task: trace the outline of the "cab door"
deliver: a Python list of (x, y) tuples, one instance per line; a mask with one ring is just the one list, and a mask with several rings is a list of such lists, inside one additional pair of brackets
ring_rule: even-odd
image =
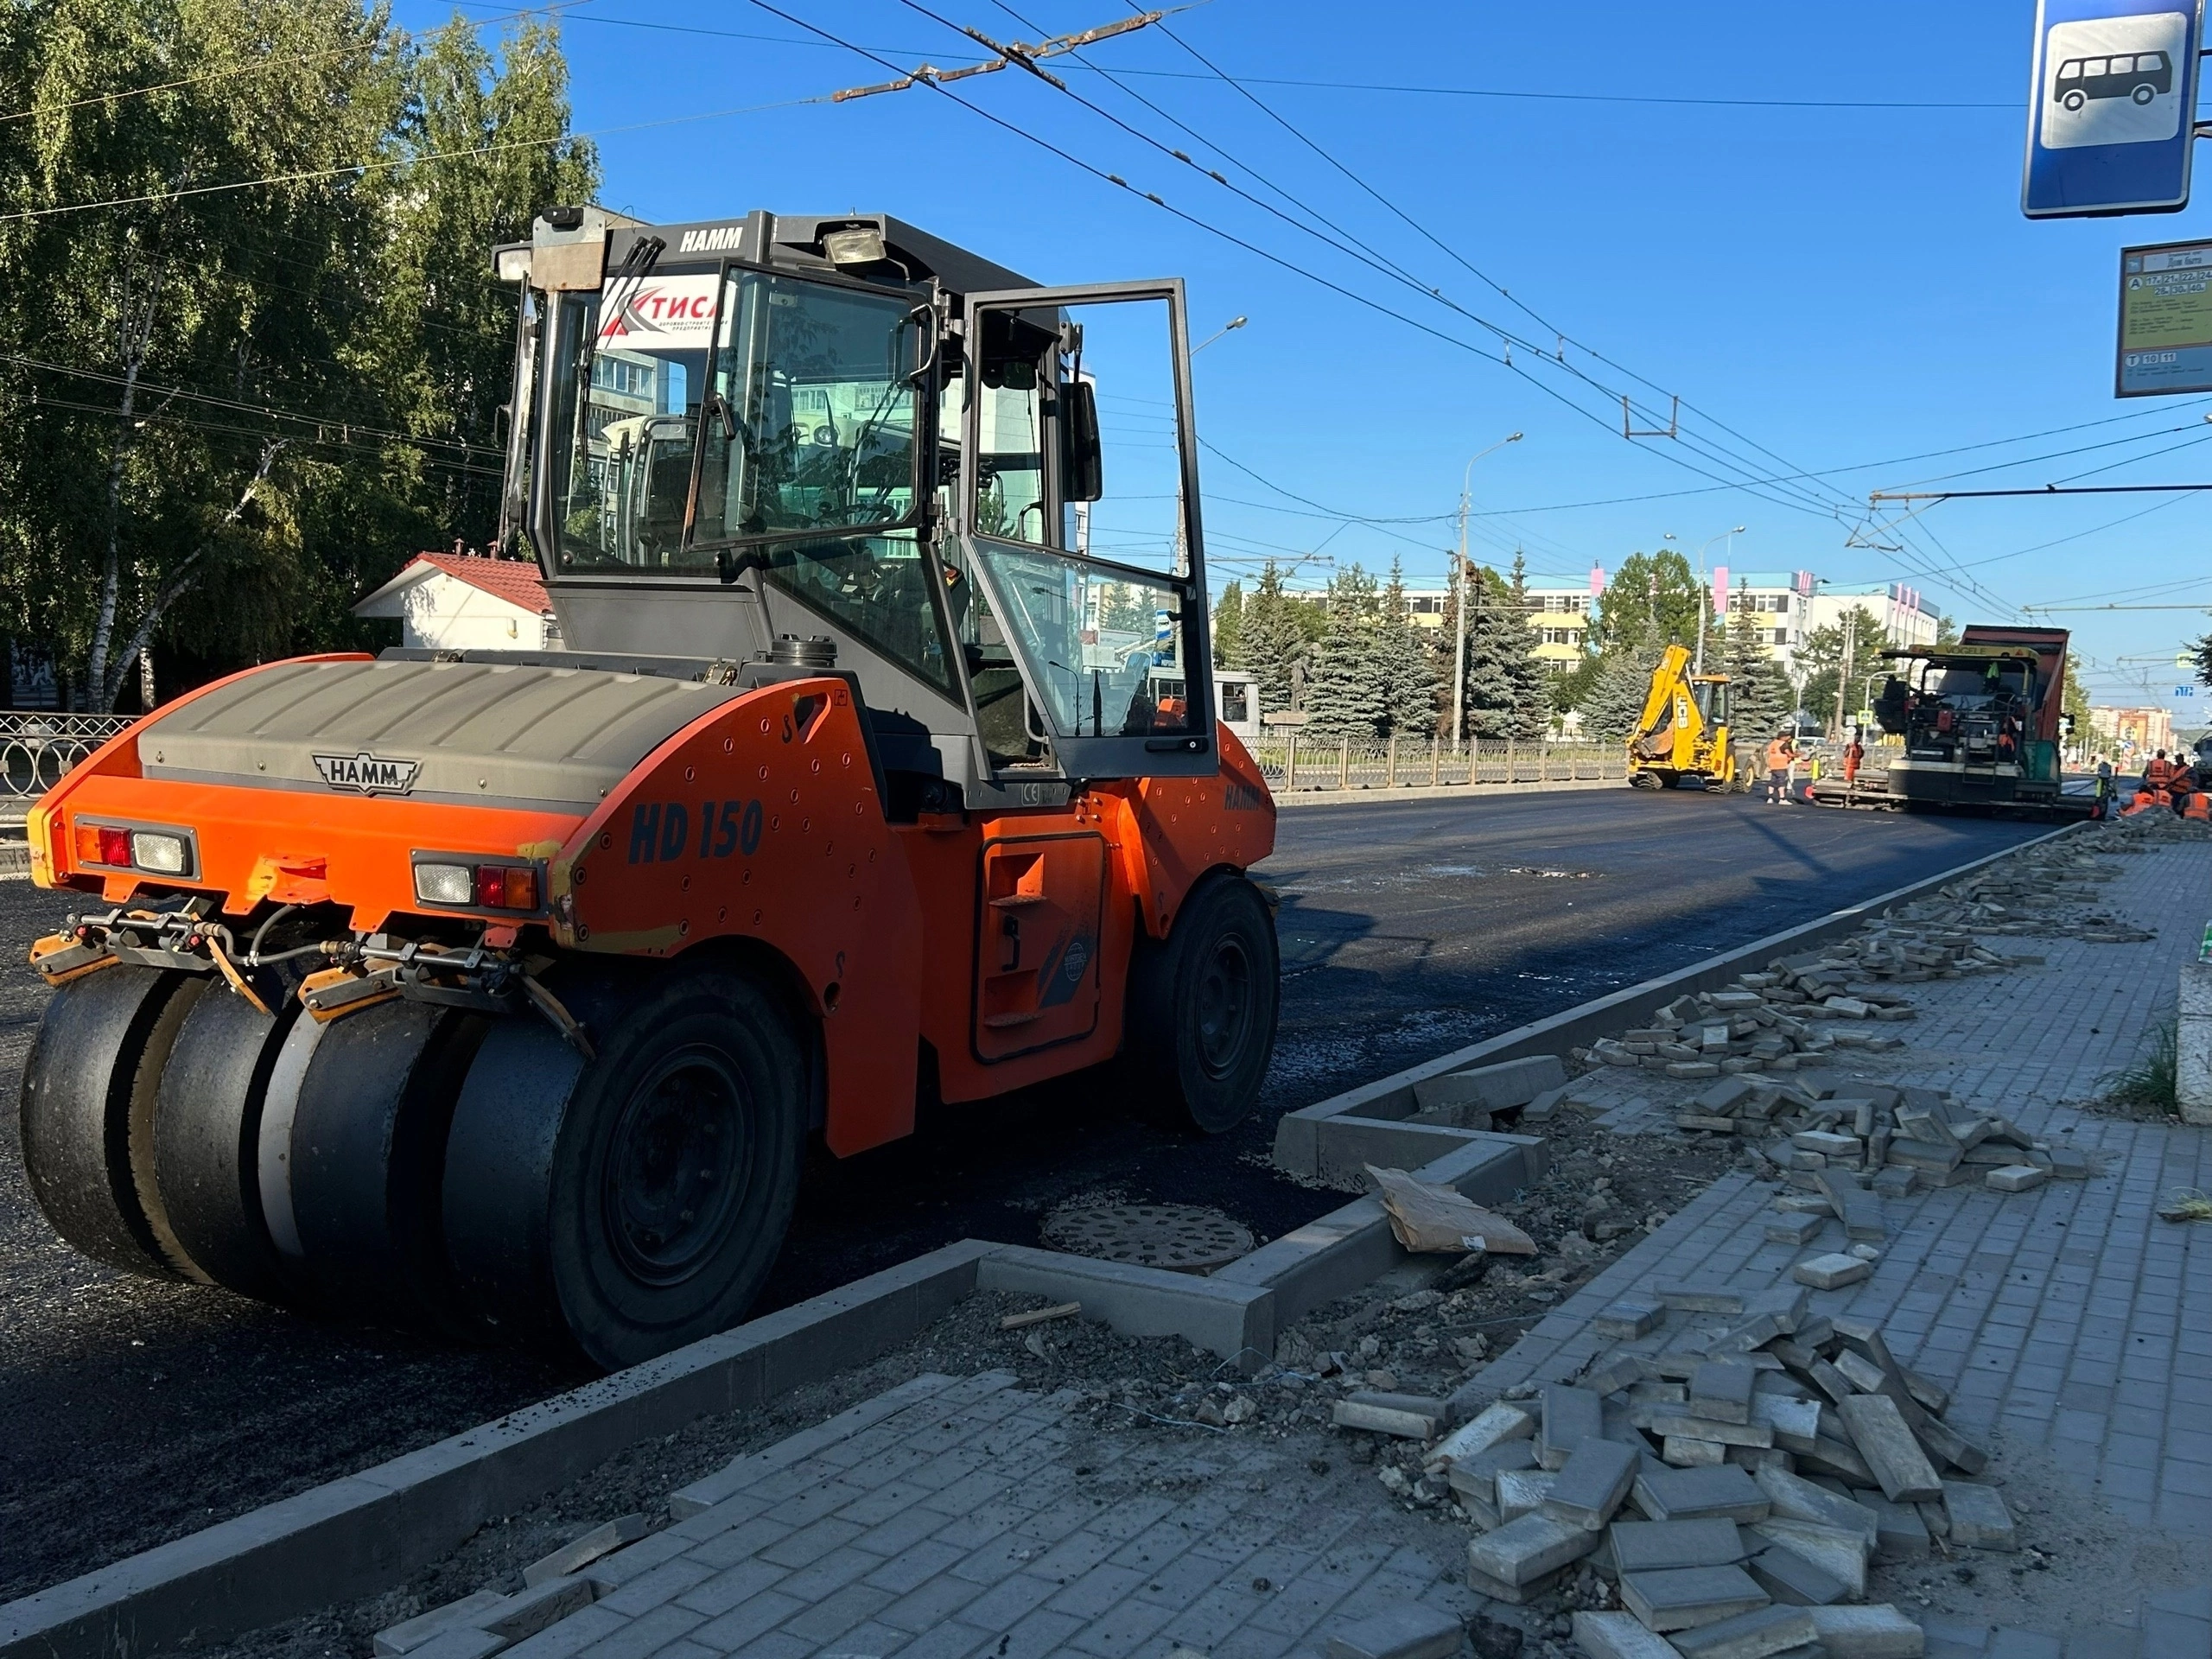
[(1102, 836), (1084, 829), (1033, 832), (1020, 819), (988, 824), (982, 847), (976, 954), (973, 1049), (976, 1059), (988, 1065), (1090, 1036), (1096, 1028), (1101, 1004), (1100, 939), (1109, 873), (1108, 849)]

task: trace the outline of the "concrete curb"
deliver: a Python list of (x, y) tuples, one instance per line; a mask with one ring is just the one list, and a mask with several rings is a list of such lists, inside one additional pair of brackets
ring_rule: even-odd
[(1361, 802), (1374, 804), (1410, 800), (1478, 799), (1497, 795), (1629, 788), (1624, 777), (1606, 779), (1421, 785), (1376, 786), (1337, 790), (1301, 790), (1272, 795), (1277, 807), (1332, 804)]
[(454, 1548), (485, 1522), (554, 1491), (636, 1441), (668, 1433), (706, 1414), (760, 1406), (791, 1389), (863, 1363), (908, 1340), (976, 1290), (978, 1264), (1000, 1247), (966, 1240), (405, 1455), (140, 1554), (0, 1607), (0, 1656), (11, 1659), (118, 1659), (208, 1642), (390, 1587)]
[(1419, 1109), (1415, 1087), (1425, 1081), (1474, 1066), (1544, 1052), (1564, 1056), (1567, 1050), (1637, 1023), (1678, 995), (1719, 988), (1770, 959), (1850, 933), (1886, 908), (1924, 894), (1994, 861), (2072, 832), (2081, 826), (2069, 824), (1726, 952), (1409, 1068), (1285, 1116), (1279, 1122), (1273, 1158), (1288, 1173), (1313, 1179), (1325, 1173), (1321, 1124), (1332, 1119), (1403, 1120)]

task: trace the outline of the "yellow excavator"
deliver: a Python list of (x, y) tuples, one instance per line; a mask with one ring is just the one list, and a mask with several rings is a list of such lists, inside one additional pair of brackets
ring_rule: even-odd
[(1730, 731), (1730, 681), (1728, 676), (1691, 673), (1691, 652), (1677, 644), (1668, 648), (1652, 674), (1643, 710), (1627, 745), (1628, 779), (1633, 787), (1653, 789), (1674, 786), (1718, 789), (1740, 793), (1751, 787), (1751, 767), (1738, 753)]

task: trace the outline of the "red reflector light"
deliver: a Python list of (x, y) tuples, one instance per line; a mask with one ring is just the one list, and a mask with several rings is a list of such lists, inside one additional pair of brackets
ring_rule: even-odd
[(76, 861), (81, 864), (98, 864), (129, 868), (134, 864), (130, 831), (120, 828), (79, 824), (74, 828), (73, 847)]
[(531, 911), (537, 907), (536, 871), (529, 867), (487, 865), (475, 868), (476, 904), (480, 907)]

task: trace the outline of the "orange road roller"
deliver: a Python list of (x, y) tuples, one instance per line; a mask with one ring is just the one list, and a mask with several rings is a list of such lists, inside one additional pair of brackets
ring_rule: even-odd
[(918, 1100), (968, 1103), (1109, 1065), (1118, 1090), (1202, 1133), (1227, 1130), (1253, 1109), (1277, 1027), (1279, 960), (1271, 907), (1247, 872), (1272, 851), (1275, 807), (1258, 766), (1215, 715), (1186, 323), (1179, 280), (1046, 288), (889, 217), (769, 215), (662, 226), (580, 207), (550, 210), (494, 263), (519, 299), (499, 557), (535, 559), (549, 604), (538, 648), (493, 650), (449, 634), (370, 655), (312, 656), (251, 669), (165, 704), (71, 772), (30, 814), (34, 878), (86, 902), (31, 958), (54, 991), (24, 1071), (20, 1119), (31, 1191), (65, 1240), (111, 1267), (486, 1338), (555, 1344), (614, 1368), (728, 1327), (746, 1314), (781, 1248), (810, 1137), (846, 1156), (910, 1134)]

